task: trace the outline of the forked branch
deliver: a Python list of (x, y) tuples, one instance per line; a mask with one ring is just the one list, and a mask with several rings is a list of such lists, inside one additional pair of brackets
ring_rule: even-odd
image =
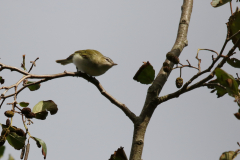
[[(107, 92), (96, 78), (88, 76), (87, 74), (80, 72), (66, 72), (57, 74), (49, 75), (39, 75), (31, 74), (28, 72), (22, 70), (15, 67), (9, 66), (2, 63), (0, 63), (1, 69), (0, 67), (0, 71), (6, 69), (18, 72), (26, 76), (20, 79), (17, 83), (8, 87), (4, 87), (0, 88), (1, 89), (6, 89), (6, 91), (0, 96), (3, 100), (1, 104), (2, 105), (4, 100), (6, 99), (13, 96), (15, 97), (23, 90), (27, 87), (31, 85), (38, 84), (54, 79), (63, 77), (74, 76), (82, 77), (83, 78), (95, 85), (103, 96), (105, 97), (111, 102), (122, 110), (131, 120), (134, 124), (135, 118), (136, 120), (136, 115), (132, 112), (122, 103), (115, 98)], [(15, 90), (15, 93), (8, 95), (5, 96), (5, 95), (9, 89), (15, 87), (16, 89), (18, 85), (26, 79), (40, 79), (39, 81), (29, 84), (25, 84), (23, 87), (18, 90)], [(37, 60), (36, 58), (35, 62)]]

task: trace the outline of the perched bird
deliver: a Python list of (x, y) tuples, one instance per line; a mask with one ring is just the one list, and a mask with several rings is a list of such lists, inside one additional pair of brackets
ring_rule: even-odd
[(90, 49), (86, 49), (88, 50), (81, 50), (77, 51), (69, 56), (67, 59), (57, 60), (56, 61), (56, 62), (61, 64), (62, 65), (66, 65), (70, 63), (74, 63), (77, 68), (77, 70), (85, 73), (91, 76), (99, 76), (103, 74), (109, 69), (113, 66), (116, 65), (111, 59), (102, 55), (99, 51)]

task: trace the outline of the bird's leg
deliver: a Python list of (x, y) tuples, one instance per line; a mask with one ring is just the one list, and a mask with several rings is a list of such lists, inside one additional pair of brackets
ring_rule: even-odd
[[(77, 66), (76, 68), (77, 72), (79, 72)], [(78, 78), (78, 77), (77, 76), (77, 78)]]

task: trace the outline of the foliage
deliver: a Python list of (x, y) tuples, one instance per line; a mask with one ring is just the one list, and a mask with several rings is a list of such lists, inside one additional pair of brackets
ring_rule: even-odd
[[(179, 90), (163, 97), (154, 97), (149, 103), (145, 110), (142, 111), (141, 115), (151, 115), (154, 110), (159, 104), (164, 102), (173, 98), (179, 97), (179, 95), (197, 88), (205, 86), (213, 90), (211, 92), (217, 91), (218, 98), (223, 97), (227, 92), (229, 96), (234, 97), (235, 101), (240, 107), (240, 98), (239, 89), (240, 79), (239, 77), (235, 78), (226, 71), (220, 68), (226, 63), (235, 68), (240, 68), (240, 60), (233, 57), (235, 49), (238, 47), (240, 51), (240, 12), (238, 8), (230, 17), (227, 26), (228, 31), (226, 40), (220, 53), (217, 52), (210, 49), (199, 49), (196, 57), (198, 60), (198, 67), (192, 66), (188, 60), (188, 65), (181, 64), (178, 57), (180, 55), (181, 51), (187, 44), (184, 42), (184, 47), (175, 48), (166, 54), (167, 59), (163, 64), (162, 70), (160, 72), (167, 78), (173, 69), (181, 69), (180, 70), (180, 76), (176, 80), (176, 85)], [(30, 73), (37, 59), (33, 62), (31, 67), (27, 73), (25, 59), (26, 55), (23, 55), (23, 61), (21, 65), (22, 70), (15, 67), (7, 66), (0, 63), (0, 70), (7, 69), (16, 71), (24, 75), (16, 84), (6, 87), (0, 88), (5, 90), (3, 94), (1, 94), (0, 100), (2, 100), (1, 106), (6, 99), (12, 96), (14, 97), (13, 103), (6, 103), (12, 106), (11, 110), (4, 111), (7, 120), (5, 124), (1, 124), (2, 130), (0, 138), (0, 159), (2, 156), (5, 149), (4, 144), (6, 140), (11, 146), (17, 150), (22, 150), (22, 155), (27, 159), (30, 147), (29, 140), (34, 140), (39, 148), (42, 148), (42, 152), (44, 159), (46, 159), (47, 153), (47, 146), (44, 141), (31, 135), (26, 123), (29, 125), (33, 124), (32, 119), (39, 120), (45, 120), (50, 112), (51, 115), (55, 115), (58, 111), (57, 104), (52, 100), (41, 100), (33, 107), (27, 102), (17, 102), (17, 95), (27, 87), (30, 91), (36, 91), (40, 89), (41, 83), (52, 79), (71, 75), (72, 76), (79, 76), (89, 81), (97, 87), (101, 93), (124, 112), (133, 122), (137, 127), (135, 128), (141, 128), (138, 123), (142, 120), (129, 110), (126, 106), (115, 99), (104, 90), (97, 79), (81, 72), (75, 73), (69, 73), (65, 72), (60, 75), (55, 75), (34, 77), (34, 75)], [(140, 67), (133, 78), (133, 79), (142, 84), (153, 84), (155, 80), (155, 71), (152, 65), (147, 61)], [(201, 71), (201, 59), (198, 58), (198, 52), (201, 50), (206, 50), (217, 53), (217, 57), (212, 57), (212, 63), (207, 70)], [(183, 83), (184, 81), (181, 75), (181, 71), (185, 66), (199, 70), (197, 74), (193, 76), (190, 80)], [(122, 146), (112, 154), (109, 160), (128, 160)], [(234, 151), (225, 152), (221, 155), (220, 160), (233, 160), (237, 155), (239, 151)], [(12, 125), (13, 117), (18, 113), (22, 118), (22, 120), (25, 131), (18, 127)], [(231, 2), (231, 0), (214, 0), (210, 3), (215, 8)], [(205, 73), (212, 71), (210, 75), (199, 82), (191, 86), (189, 86), (192, 81)], [(222, 55), (226, 45), (229, 40), (232, 40), (234, 46), (226, 55)], [(5, 95), (10, 88), (15, 88), (15, 93), (11, 95), (5, 96)], [(240, 120), (240, 109), (238, 112), (234, 114), (237, 119)], [(137, 142), (132, 145), (143, 146), (142, 140)], [(38, 81), (29, 81), (29, 79), (38, 78), (43, 78)], [(2, 84), (6, 81), (0, 75), (0, 83)], [(17, 88), (20, 84), (24, 85), (21, 89), (17, 90)], [(219, 62), (218, 66), (214, 69), (214, 65)], [(187, 21), (181, 21), (181, 24), (185, 24)], [(217, 79), (211, 80), (215, 75)], [(9, 159), (13, 159), (10, 154)], [(18, 108), (17, 104), (22, 106)], [(223, 58), (221, 62), (219, 58)]]

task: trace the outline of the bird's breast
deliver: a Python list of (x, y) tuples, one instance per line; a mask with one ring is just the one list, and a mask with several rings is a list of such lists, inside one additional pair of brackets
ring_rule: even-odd
[(73, 62), (78, 69), (78, 70), (88, 74), (92, 76), (98, 76), (102, 74), (104, 74), (98, 69), (100, 69), (98, 63), (88, 60), (90, 59), (84, 58), (80, 55), (79, 54), (75, 54), (73, 57)]

